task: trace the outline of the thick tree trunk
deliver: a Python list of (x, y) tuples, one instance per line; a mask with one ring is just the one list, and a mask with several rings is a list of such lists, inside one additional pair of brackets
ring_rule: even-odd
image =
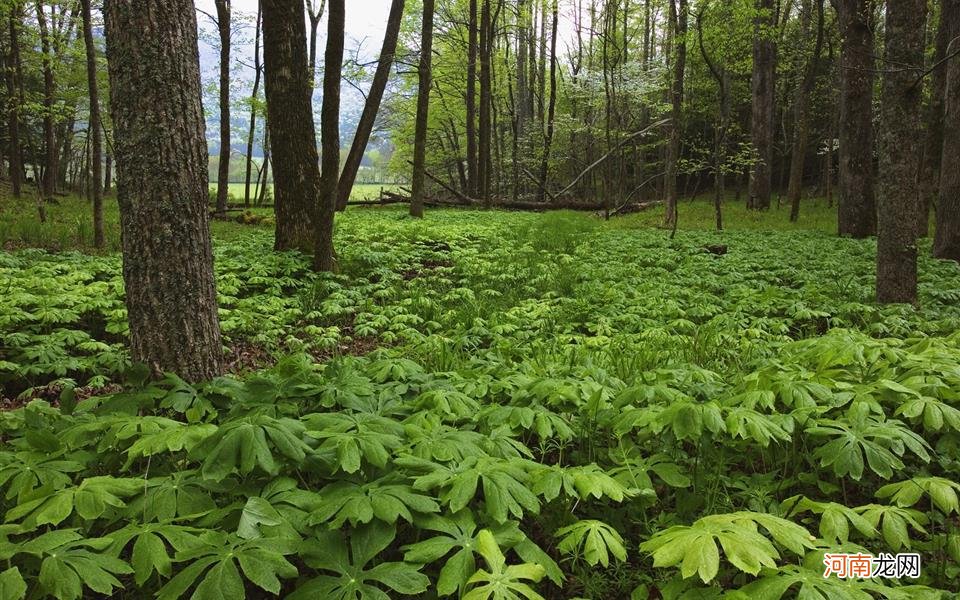
[(423, 0), (420, 59), (419, 64), (419, 77), (414, 144), (414, 155), (411, 188), (410, 216), (422, 218), (424, 213), (425, 186), (426, 143), (429, 113), (429, 102), (432, 83), (432, 61), (434, 0)]
[(50, 34), (43, 2), (37, 0), (36, 5), (36, 10), (41, 42), (44, 88), (43, 102), (44, 106), (43, 129), (45, 152), (45, 163), (42, 178), (42, 193), (44, 201), (50, 199), (55, 195), (58, 172), (58, 157), (55, 130), (54, 106), (56, 99), (56, 89), (52, 61), (52, 52)]
[[(824, 30), (824, 19), (823, 0), (815, 0), (817, 4), (817, 32), (812, 55), (807, 63), (803, 79), (796, 96), (794, 109), (795, 125), (794, 135), (792, 143), (790, 169), (787, 198), (791, 206), (790, 221), (795, 223), (799, 217), (800, 203), (809, 129), (808, 114), (808, 101), (815, 82), (821, 54)], [(809, 3), (805, 8), (805, 20), (809, 24), (811, 9)], [(805, 29), (805, 34), (809, 35), (809, 25)]]
[(478, 181), (478, 163), (476, 97), (478, 38), (477, 0), (469, 0), (467, 65), (466, 70), (466, 137), (467, 187), (467, 195), (471, 197), (477, 197), (479, 188)]
[(914, 186), (919, 160), (920, 143), (918, 137), (922, 92), (918, 79), (923, 70), (923, 28), (926, 11), (926, 0), (888, 0), (886, 14), (884, 63), (899, 68), (884, 70), (881, 97), (881, 111), (879, 145), (880, 156), (878, 190), (877, 297), (880, 303), (913, 303), (917, 299), (916, 192)]
[(255, 26), (254, 53), (254, 81), (250, 99), (250, 122), (248, 132), (246, 155), (246, 164), (244, 198), (244, 206), (249, 208), (251, 200), (250, 190), (252, 181), (253, 153), (256, 131), (259, 96), (259, 92), (263, 71), (261, 59), (262, 7), (258, 2), (258, 9)]
[(21, 7), (15, 4), (10, 7), (8, 27), (9, 35), (9, 52), (5, 72), (5, 78), (7, 94), (7, 118), (9, 141), (9, 160), (11, 188), (14, 197), (19, 198), (21, 194), (23, 171), (23, 156), (19, 136), (19, 118), (20, 104), (17, 91), (19, 87), (17, 79), (20, 69), (20, 53), (19, 32), (21, 15)]
[(192, 0), (110, 0), (104, 7), (116, 159), (119, 173), (118, 185), (123, 253), (123, 272), (130, 330), (130, 344), (133, 360), (146, 363), (155, 375), (172, 370), (189, 381), (206, 380), (223, 373), (224, 364), (217, 309), (207, 202), (207, 150), (204, 131), (196, 19)]
[(667, 149), (665, 169), (666, 203), (665, 219), (664, 226), (673, 229), (677, 223), (678, 188), (677, 184), (678, 174), (677, 164), (679, 159), (682, 128), (682, 110), (684, 75), (686, 58), (687, 4), (686, 0), (681, 0), (678, 7), (676, 0), (670, 0), (670, 15), (672, 38), (674, 44), (673, 69), (670, 92), (671, 111), (670, 135)]
[(231, 27), (231, 0), (215, 0), (217, 15), (217, 23), (220, 41), (219, 92), (220, 148), (219, 152), (216, 209), (216, 214), (222, 218), (226, 213), (229, 189), (229, 181), (231, 146), (230, 85)]
[[(956, 22), (960, 20), (952, 11), (960, 11), (960, 7), (955, 0), (943, 0), (940, 13), (940, 20), (935, 39), (934, 64), (930, 77), (930, 91), (925, 120), (926, 127), (922, 162), (918, 188), (918, 237), (926, 237), (929, 233), (929, 216), (931, 205), (938, 197), (941, 157), (944, 142), (943, 129), (944, 125), (946, 78), (950, 62), (956, 62), (957, 58), (944, 62), (950, 43), (954, 36), (958, 35)], [(949, 47), (954, 51), (960, 46), (960, 42), (956, 41)]]
[[(936, 225), (933, 253), (936, 258), (950, 259), (960, 262), (960, 57), (955, 57), (948, 62), (945, 86), (943, 128), (943, 143), (941, 156), (939, 197), (937, 202)], [(960, 48), (960, 39), (956, 39), (960, 32), (960, 0), (943, 0), (942, 15), (950, 15), (949, 37), (954, 41), (946, 53), (957, 52)]]
[(491, 127), (492, 82), (491, 73), (491, 51), (492, 47), (491, 0), (482, 0), (479, 43), (480, 79), (480, 95), (478, 149), (478, 193), (485, 206), (489, 206), (490, 198), (492, 128)]
[(872, 16), (873, 0), (834, 0), (841, 32), (839, 145), (838, 149), (840, 201), (838, 211), (838, 235), (864, 238), (876, 234), (877, 221), (874, 182), (873, 151), (873, 117), (874, 60)]
[(557, 58), (556, 54), (558, 27), (558, 0), (553, 0), (552, 11), (552, 23), (550, 47), (550, 65), (549, 69), (550, 87), (550, 96), (547, 113), (546, 131), (544, 145), (544, 150), (541, 162), (539, 192), (538, 199), (541, 203), (546, 201), (546, 194), (550, 159), (555, 129), (555, 122), (557, 87)]
[(406, 0), (393, 0), (377, 67), (353, 141), (341, 173), (338, 194), (337, 209), (342, 211), (346, 208), (360, 165), (376, 121), (395, 57), (401, 23)]
[(308, 253), (315, 250), (315, 234), (314, 221), (320, 189), (320, 174), (312, 107), (312, 85), (308, 71), (306, 33), (302, 2), (292, 2), (288, 0), (262, 0), (265, 74), (265, 83), (274, 173), (274, 203), (276, 219), (275, 250), (298, 250)]
[(97, 61), (96, 50), (92, 30), (91, 0), (81, 0), (82, 5), (83, 33), (86, 52), (86, 60), (90, 114), (88, 131), (91, 144), (92, 179), (91, 192), (93, 207), (94, 245), (98, 248), (103, 248), (105, 244), (103, 219), (102, 166), (102, 146), (101, 123), (97, 74)]
[(772, 30), (775, 24), (774, 0), (755, 0), (758, 13), (756, 18), (753, 45), (753, 67), (751, 83), (752, 104), (751, 135), (757, 161), (751, 169), (748, 193), (747, 208), (754, 210), (765, 210), (770, 208), (771, 196), (773, 159), (775, 86), (774, 82), (776, 61), (775, 44)]
[(341, 70), (343, 59), (345, 36), (345, 0), (330, 0), (326, 48), (324, 57), (323, 102), (321, 110), (321, 128), (322, 164), (318, 205), (315, 218), (316, 238), (313, 266), (316, 271), (335, 271), (336, 265), (333, 237), (335, 213), (337, 204), (340, 167), (340, 144), (339, 133)]

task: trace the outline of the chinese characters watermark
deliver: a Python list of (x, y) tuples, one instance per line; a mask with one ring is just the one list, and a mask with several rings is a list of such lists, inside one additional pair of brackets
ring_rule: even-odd
[(915, 579), (920, 577), (921, 571), (921, 561), (919, 553), (899, 553), (895, 555), (887, 553), (882, 553), (877, 556), (871, 554), (861, 553), (852, 554), (846, 553), (840, 553), (834, 554), (826, 553), (823, 562), (825, 566), (823, 577), (828, 578), (833, 575), (843, 579), (856, 579), (879, 578), (893, 579), (908, 578)]

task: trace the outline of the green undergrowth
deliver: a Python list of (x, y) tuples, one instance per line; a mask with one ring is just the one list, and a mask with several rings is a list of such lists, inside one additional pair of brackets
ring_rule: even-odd
[[(874, 242), (838, 239), (822, 231), (681, 231), (673, 241), (635, 216), (609, 224), (587, 215), (434, 211), (421, 223), (392, 210), (350, 211), (337, 221), (338, 275), (312, 274), (306, 256), (272, 253), (270, 229), (251, 226), (214, 234), (221, 321), (230, 356), (257, 353), (263, 364), (237, 363), (234, 374), (194, 387), (172, 375), (150, 384), (125, 351), (126, 326), (118, 257), (25, 250), (0, 255), (0, 382), (7, 397), (35, 398), (22, 408), (0, 413), (0, 553), (0, 598), (42, 597), (289, 598), (461, 597), (465, 598), (870, 599), (948, 598), (960, 585), (960, 273), (955, 265), (922, 257), (919, 306), (878, 306), (872, 301)], [(823, 579), (822, 555), (827, 552), (920, 552), (922, 576), (899, 581)]]

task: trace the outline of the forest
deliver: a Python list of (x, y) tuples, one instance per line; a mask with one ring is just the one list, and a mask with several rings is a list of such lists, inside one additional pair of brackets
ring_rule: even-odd
[(458, 598), (464, 600), (950, 600), (960, 595), (960, 0), (0, 0), (0, 600), (116, 598), (173, 600)]

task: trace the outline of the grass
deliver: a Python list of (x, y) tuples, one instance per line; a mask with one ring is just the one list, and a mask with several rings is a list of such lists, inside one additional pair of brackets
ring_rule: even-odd
[[(368, 200), (378, 198), (381, 190), (396, 191), (403, 186), (392, 184), (371, 184), (359, 183), (354, 185), (350, 196), (351, 200)], [(229, 185), (229, 195), (233, 197), (235, 202), (242, 202), (245, 192), (245, 184), (232, 182)], [(216, 190), (216, 183), (210, 183), (211, 192)], [(268, 184), (268, 190), (272, 193), (273, 183)], [(251, 194), (255, 193), (255, 185), (251, 184)]]

